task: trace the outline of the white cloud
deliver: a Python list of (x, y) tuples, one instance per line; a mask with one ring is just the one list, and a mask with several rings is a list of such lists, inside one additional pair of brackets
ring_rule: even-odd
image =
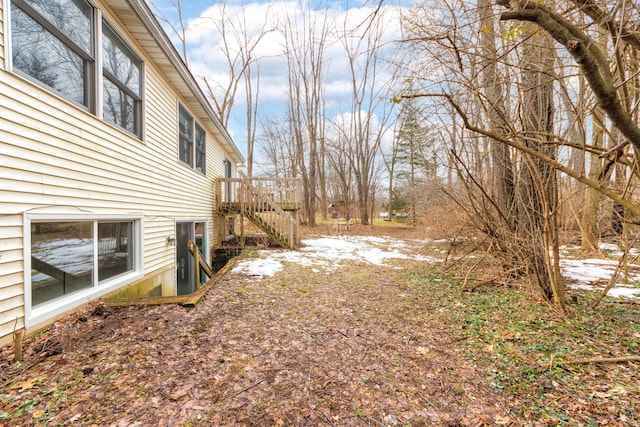
[[(199, 16), (188, 21), (187, 26), (187, 38), (190, 65), (195, 75), (208, 77), (225, 86), (229, 80), (229, 65), (224, 53), (222, 33), (223, 19), (226, 15), (225, 27), (229, 34), (226, 41), (231, 52), (239, 52), (241, 43), (233, 32), (245, 33), (249, 40), (255, 41), (267, 30), (272, 30), (262, 37), (256, 47), (254, 55), (261, 58), (260, 73), (260, 98), (262, 102), (282, 102), (288, 90), (287, 73), (287, 61), (284, 55), (286, 42), (283, 30), (288, 26), (295, 28), (300, 39), (313, 19), (317, 22), (327, 16), (329, 32), (325, 46), (325, 76), (327, 102), (332, 105), (340, 102), (349, 91), (351, 86), (348, 60), (343, 44), (338, 38), (345, 34), (352, 34), (351, 45), (363, 41), (359, 39), (367, 27), (367, 20), (374, 11), (370, 6), (352, 7), (346, 10), (337, 4), (328, 10), (322, 9), (303, 11), (298, 2), (281, 1), (268, 3), (227, 4), (224, 8), (219, 4), (213, 5), (202, 12)], [(381, 38), (386, 42), (399, 39), (400, 33), (400, 22), (397, 8), (385, 6), (379, 13), (386, 14), (383, 31)], [(244, 103), (244, 91), (238, 91), (236, 103), (240, 104)], [(381, 74), (378, 78), (382, 81), (387, 77)]]

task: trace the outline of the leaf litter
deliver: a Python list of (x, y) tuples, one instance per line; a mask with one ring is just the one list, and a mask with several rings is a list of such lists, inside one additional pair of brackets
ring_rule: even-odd
[[(461, 300), (455, 277), (437, 273), (443, 242), (356, 235), (309, 237), (301, 251), (258, 251), (256, 258), (240, 259), (235, 268), (211, 289), (201, 304), (192, 309), (174, 305), (109, 307), (97, 302), (62, 320), (25, 343), (25, 361), (11, 365), (11, 347), (3, 348), (0, 396), (0, 425), (108, 425), (112, 426), (191, 425), (241, 426), (389, 426), (582, 425), (607, 421), (612, 425), (640, 420), (633, 410), (640, 389), (629, 373), (633, 366), (583, 367), (553, 378), (541, 370), (527, 373), (523, 365), (538, 366), (539, 358), (545, 363), (556, 348), (532, 349), (528, 337), (539, 332), (515, 331), (505, 313), (498, 311), (481, 316), (482, 305), (500, 295), (477, 293), (473, 301)], [(627, 330), (621, 337), (629, 348), (639, 339)], [(512, 308), (527, 310), (532, 302), (523, 297)], [(599, 335), (609, 353), (618, 351), (605, 336)], [(561, 391), (585, 389), (568, 401)], [(583, 343), (575, 342), (575, 348), (590, 351)], [(601, 324), (600, 334), (612, 332)], [(548, 405), (548, 410), (532, 409)]]

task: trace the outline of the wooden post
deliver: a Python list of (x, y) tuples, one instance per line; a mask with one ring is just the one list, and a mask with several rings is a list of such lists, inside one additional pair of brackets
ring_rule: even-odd
[(194, 244), (193, 256), (194, 260), (194, 291), (198, 290), (200, 286), (200, 251), (198, 246)]
[(14, 358), (13, 360), (15, 363), (23, 361), (23, 347), (25, 329), (21, 329), (14, 332), (13, 336), (14, 346)]

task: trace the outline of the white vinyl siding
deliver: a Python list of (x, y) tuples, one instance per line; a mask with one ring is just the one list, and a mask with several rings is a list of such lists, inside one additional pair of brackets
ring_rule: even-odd
[(23, 309), (24, 297), (23, 250), (22, 230), (23, 226), (22, 217), (14, 215), (4, 216), (0, 215), (0, 337), (13, 333), (14, 330), (22, 328), (24, 324)]
[(4, 5), (2, 1), (0, 1), (0, 69), (5, 69), (6, 65), (5, 60), (5, 50), (4, 41), (5, 43), (4, 31), (5, 29), (3, 20), (5, 15)]
[[(204, 126), (207, 136), (206, 176), (186, 167), (177, 160), (177, 116), (179, 103), (191, 107), (176, 91), (155, 65), (134, 42), (126, 37), (128, 33), (110, 16), (115, 30), (138, 52), (145, 63), (143, 80), (145, 101), (143, 141), (117, 129), (89, 112), (58, 95), (16, 74), (0, 69), (0, 187), (0, 341), (7, 338), (8, 334), (24, 326), (24, 268), (29, 266), (29, 260), (25, 261), (23, 218), (25, 212), (44, 214), (66, 214), (71, 220), (76, 215), (122, 215), (141, 214), (143, 223), (143, 273), (147, 274), (175, 264), (175, 249), (166, 243), (167, 236), (175, 235), (175, 221), (197, 218), (209, 220), (209, 237), (214, 223), (215, 178), (223, 175), (222, 161), (229, 156), (213, 138), (217, 131), (206, 126), (212, 121), (195, 115), (194, 119)], [(0, 56), (5, 57), (5, 50), (0, 48)], [(0, 36), (0, 44), (6, 40)], [(4, 28), (0, 21), (0, 31)]]

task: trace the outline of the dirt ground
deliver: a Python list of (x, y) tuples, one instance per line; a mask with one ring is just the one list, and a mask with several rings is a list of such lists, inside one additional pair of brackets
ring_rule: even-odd
[(384, 266), (357, 263), (329, 272), (293, 264), (274, 276), (260, 279), (229, 272), (194, 309), (170, 305), (115, 308), (97, 304), (63, 320), (25, 343), (25, 361), (11, 365), (12, 348), (3, 348), (0, 381), (0, 425), (227, 426), (475, 426), (511, 424), (504, 407), (480, 374), (460, 357), (456, 349), (459, 340), (435, 314), (437, 307), (428, 293), (411, 287), (408, 275), (413, 261), (395, 260)]

